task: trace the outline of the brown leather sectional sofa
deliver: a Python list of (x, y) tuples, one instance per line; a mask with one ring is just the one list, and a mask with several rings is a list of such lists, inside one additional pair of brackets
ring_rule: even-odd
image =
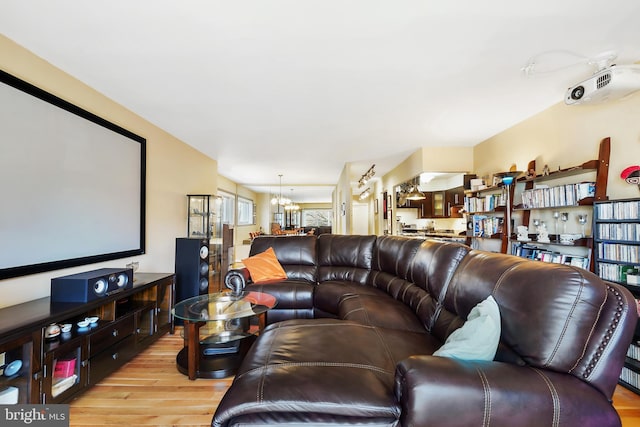
[[(250, 253), (254, 255), (272, 246), (289, 279), (284, 282), (260, 285), (252, 284), (247, 270), (233, 270), (224, 278), (228, 288), (266, 291), (278, 297), (277, 307), (267, 313), (267, 327), (254, 343), (213, 417), (212, 426), (312, 425), (317, 426), (564, 426), (597, 427), (620, 426), (619, 418), (610, 402), (637, 320), (635, 301), (629, 292), (582, 269), (475, 250), (456, 243), (424, 241), (394, 236), (361, 236), (325, 235), (254, 239)], [(500, 308), (501, 330), (500, 344), (494, 361), (469, 361), (431, 356), (466, 319), (472, 308), (491, 294)]]

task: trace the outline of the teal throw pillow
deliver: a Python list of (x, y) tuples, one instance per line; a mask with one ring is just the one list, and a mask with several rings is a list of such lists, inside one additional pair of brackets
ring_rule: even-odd
[(500, 338), (501, 330), (500, 314), (498, 305), (493, 297), (490, 296), (483, 301), (479, 303), (471, 310), (467, 319), (463, 326), (451, 333), (447, 339), (444, 345), (433, 354), (434, 356), (447, 357), (464, 360), (493, 360), (497, 350)]

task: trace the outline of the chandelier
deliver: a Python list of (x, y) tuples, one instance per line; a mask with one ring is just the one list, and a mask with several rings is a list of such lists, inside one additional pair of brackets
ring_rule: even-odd
[(279, 195), (272, 197), (271, 202), (272, 205), (284, 206), (285, 207), (291, 204), (291, 199), (286, 198), (282, 196), (282, 174), (279, 174), (280, 183), (279, 186)]
[(289, 198), (289, 204), (285, 205), (284, 207), (285, 211), (297, 211), (300, 209), (299, 205), (298, 205), (292, 201), (293, 197), (293, 189), (292, 187), (291, 192), (292, 196), (290, 200)]

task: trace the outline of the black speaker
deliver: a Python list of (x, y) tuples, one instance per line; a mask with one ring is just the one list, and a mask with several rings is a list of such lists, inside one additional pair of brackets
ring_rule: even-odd
[(200, 295), (208, 294), (209, 290), (209, 240), (197, 238), (176, 238), (176, 245), (175, 267), (176, 279), (176, 302)]
[(125, 268), (103, 268), (90, 271), (51, 279), (51, 302), (89, 302), (133, 287), (133, 270)]

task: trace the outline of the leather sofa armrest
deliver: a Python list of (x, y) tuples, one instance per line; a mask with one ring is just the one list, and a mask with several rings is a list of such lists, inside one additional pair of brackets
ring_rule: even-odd
[(493, 361), (464, 361), (432, 356), (413, 356), (398, 363), (395, 379), (395, 395), (401, 406), (401, 426), (432, 426), (465, 427), (473, 425), (552, 426), (620, 426), (620, 419), (607, 397), (585, 382), (572, 375)]
[(251, 283), (251, 279), (249, 271), (246, 267), (235, 269), (229, 270), (226, 274), (224, 278), (224, 283), (226, 287), (234, 292), (239, 292), (243, 291), (247, 284)]

